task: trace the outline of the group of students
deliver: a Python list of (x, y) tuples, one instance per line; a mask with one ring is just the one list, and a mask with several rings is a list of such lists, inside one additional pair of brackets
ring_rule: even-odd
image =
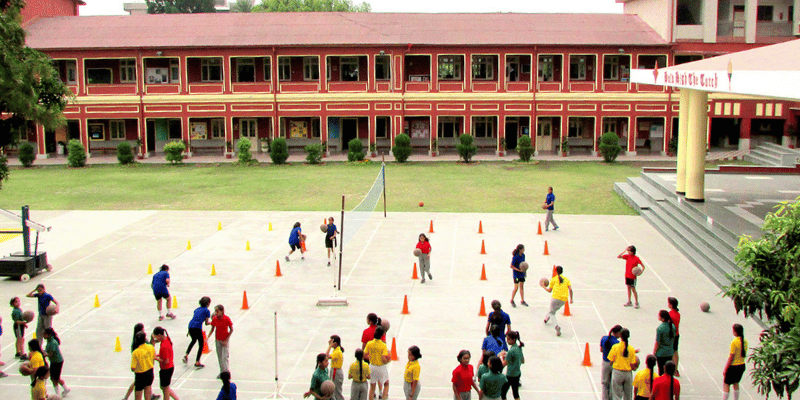
[[(294, 223), (288, 239), (288, 243), (290, 247), (289, 253), (284, 258), (286, 262), (290, 261), (290, 255), (294, 253), (298, 249), (301, 253), (301, 260), (304, 260), (305, 247), (304, 243), (306, 239), (306, 235), (302, 233), (301, 223), (299, 221)], [(324, 241), (328, 259), (327, 266), (331, 267), (331, 255), (335, 255), (334, 251), (336, 240), (336, 235), (339, 233), (332, 217), (327, 218), (327, 224), (323, 225), (325, 228), (325, 237)]]

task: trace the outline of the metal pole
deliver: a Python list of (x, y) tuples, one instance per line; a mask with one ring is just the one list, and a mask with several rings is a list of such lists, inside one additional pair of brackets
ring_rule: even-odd
[(29, 228), (26, 223), (29, 219), (29, 207), (26, 205), (21, 208), (22, 230), (23, 241), (24, 253), (25, 258), (30, 256), (30, 247)]
[(276, 394), (276, 399), (279, 392), (279, 388), (278, 365), (278, 343), (277, 320), (277, 310), (274, 313), (274, 326), (275, 348), (275, 358), (274, 356), (275, 364), (275, 372)]
[(384, 215), (385, 219), (387, 215), (386, 210), (387, 212), (386, 201), (386, 194), (385, 165), (385, 160), (383, 155), (382, 158), (382, 169), (383, 189), (383, 195), (384, 211)]
[(341, 218), (341, 223), (342, 231), (339, 233), (342, 238), (339, 243), (339, 273), (337, 290), (341, 290), (342, 261), (342, 255), (344, 240), (344, 228), (345, 206), (345, 197), (346, 196), (342, 195)]

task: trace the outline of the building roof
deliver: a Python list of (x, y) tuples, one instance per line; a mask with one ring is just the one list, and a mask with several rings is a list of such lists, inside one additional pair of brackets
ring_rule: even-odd
[(631, 74), (631, 82), (663, 85), (712, 92), (733, 93), (796, 100), (800, 100), (800, 39), (715, 57), (655, 70), (633, 70)]
[(59, 49), (205, 47), (278, 46), (304, 45), (311, 46), (371, 45), (624, 45), (658, 46), (667, 44), (658, 34), (637, 16), (621, 14), (526, 14), (504, 13), (467, 14), (373, 13), (231, 13), (227, 14), (180, 14), (43, 18), (28, 26), (27, 45), (39, 49)]

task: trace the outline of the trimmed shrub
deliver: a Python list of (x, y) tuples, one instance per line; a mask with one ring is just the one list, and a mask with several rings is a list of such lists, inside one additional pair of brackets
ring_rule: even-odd
[(288, 151), (288, 147), (285, 138), (278, 137), (273, 140), (270, 146), (270, 150), (269, 154), (271, 159), (274, 164), (281, 164), (285, 163), (289, 156)]
[(19, 148), (19, 160), (23, 167), (27, 168), (33, 165), (35, 159), (34, 148), (30, 143), (23, 143)]
[(463, 134), (459, 136), (459, 143), (457, 146), (457, 150), (461, 158), (467, 163), (471, 162), (472, 157), (477, 153), (477, 147), (473, 143), (474, 139), (472, 135), (467, 134)]
[(238, 156), (238, 160), (240, 164), (249, 164), (255, 161), (252, 156), (251, 147), (252, 149), (252, 143), (249, 139), (245, 138), (240, 138), (237, 144)]
[(365, 155), (362, 142), (360, 139), (356, 138), (348, 141), (348, 161), (360, 161), (364, 160)]
[(317, 164), (321, 163), (323, 151), (323, 146), (320, 142), (316, 144), (311, 144), (306, 146), (304, 150), (307, 154), (306, 159), (308, 163), (313, 164)]
[(607, 132), (602, 135), (599, 147), (599, 149), (606, 163), (607, 162), (614, 162), (617, 157), (622, 150), (621, 146), (619, 144), (619, 137), (613, 132)]
[(529, 162), (534, 154), (534, 149), (531, 144), (531, 140), (530, 136), (524, 135), (519, 138), (516, 149), (521, 160), (525, 162)]
[(127, 142), (120, 142), (117, 147), (117, 156), (119, 163), (124, 165), (129, 164), (134, 162), (134, 156), (131, 145)]
[(402, 133), (397, 135), (395, 139), (395, 144), (392, 149), (392, 153), (396, 161), (402, 163), (407, 161), (410, 156), (412, 152), (411, 141), (410, 137), (406, 133)]
[(69, 166), (77, 168), (85, 166), (87, 157), (85, 148), (79, 140), (75, 139), (71, 139), (68, 143), (67, 147), (68, 155), (67, 160)]
[(173, 164), (178, 164), (183, 162), (183, 153), (186, 149), (186, 145), (181, 141), (176, 141), (165, 144), (164, 149), (165, 156), (166, 160)]

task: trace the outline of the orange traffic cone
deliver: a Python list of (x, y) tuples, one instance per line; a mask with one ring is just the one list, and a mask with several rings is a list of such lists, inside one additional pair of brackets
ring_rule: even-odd
[(407, 295), (405, 295), (404, 298), (404, 302), (402, 312), (402, 314), (410, 314), (408, 308)]
[(486, 254), (485, 245), (484, 240), (482, 240), (482, 242), (480, 254)]
[(481, 303), (480, 307), (479, 316), (487, 316), (486, 312), (485, 307), (484, 297), (481, 297)]
[(433, 223), (432, 219), (430, 223), (429, 233), (434, 233)]
[(539, 222), (538, 225), (538, 233), (536, 234), (541, 235), (543, 234), (542, 231), (541, 222)]
[(570, 308), (569, 305), (569, 301), (568, 301), (566, 302), (565, 303), (565, 307), (563, 315), (566, 316), (571, 316)]
[(203, 339), (204, 341), (202, 353), (204, 354), (208, 354), (211, 352), (208, 346), (208, 341), (207, 336), (205, 331), (203, 331)]
[(486, 279), (487, 281), (485, 266), (485, 264), (482, 265), (482, 270), (481, 277), (480, 279), (485, 281)]
[(478, 234), (482, 234), (483, 232), (482, 225), (482, 221), (479, 221), (479, 225)]
[(300, 243), (303, 254), (304, 253), (307, 251), (305, 243), (305, 241), (301, 241)]
[(584, 358), (582, 364), (582, 366), (589, 367), (593, 366), (592, 365), (590, 357), (589, 346), (588, 342), (587, 344), (586, 342)]
[(398, 357), (396, 349), (396, 342), (395, 338), (392, 338), (391, 357), (392, 360), (394, 361), (398, 361), (399, 358)]
[(419, 279), (418, 276), (417, 268), (417, 264), (415, 263), (414, 262), (413, 271), (412, 279), (415, 280)]
[(545, 241), (544, 248), (543, 256), (544, 255), (550, 255), (549, 253), (547, 241)]
[(275, 276), (277, 277), (281, 277), (282, 275), (280, 267), (280, 263), (279, 260), (276, 260), (276, 272)]
[(243, 292), (243, 297), (242, 310), (248, 310), (249, 308), (248, 300), (246, 291)]
[(556, 277), (558, 275), (557, 270), (555, 264), (553, 267), (552, 277)]

